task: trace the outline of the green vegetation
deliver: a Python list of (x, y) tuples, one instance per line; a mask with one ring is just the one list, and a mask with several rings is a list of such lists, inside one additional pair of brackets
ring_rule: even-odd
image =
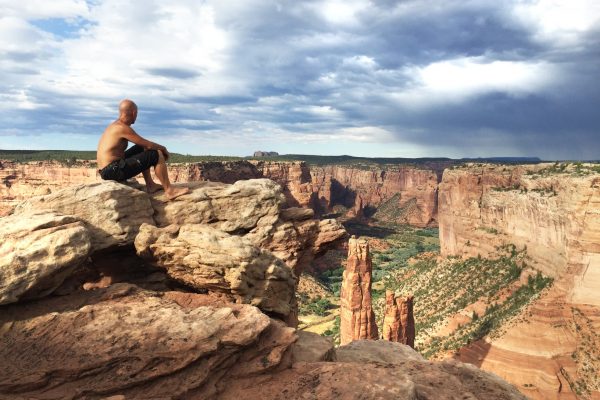
[[(439, 260), (439, 241), (437, 228), (422, 229), (400, 224), (370, 225), (348, 222), (345, 227), (352, 234), (370, 238), (373, 267), (373, 282), (372, 293), (373, 305), (380, 328), (383, 319), (385, 290), (390, 289), (401, 295), (414, 294), (414, 309), (417, 348), (425, 357), (434, 358), (448, 351), (455, 351), (486, 336), (494, 337), (501, 334), (509, 321), (516, 316), (547, 287), (552, 284), (552, 279), (544, 276), (529, 266), (526, 248), (520, 249), (513, 245), (508, 245), (498, 248), (495, 254), (486, 259), (480, 256), (466, 259), (455, 257)], [(302, 312), (319, 315), (337, 312), (331, 306), (331, 299), (338, 298), (344, 268), (338, 267), (321, 273), (318, 278), (333, 292), (330, 299), (316, 299), (302, 307)], [(339, 340), (339, 316), (333, 327), (329, 327), (323, 334)], [(481, 228), (493, 234), (499, 234), (495, 228)], [(522, 279), (524, 273), (527, 280)]]
[[(311, 165), (350, 165), (355, 167), (368, 169), (374, 167), (385, 165), (409, 165), (417, 167), (426, 165), (431, 162), (447, 162), (452, 160), (445, 158), (419, 158), (415, 159), (403, 158), (367, 158), (346, 156), (297, 155), (293, 154), (270, 157), (238, 157), (205, 155), (201, 156), (187, 155), (175, 153), (171, 153), (170, 162), (177, 163), (254, 160), (265, 161), (304, 161)], [(67, 162), (67, 160), (81, 160), (94, 161), (96, 158), (96, 151), (46, 150), (0, 150), (0, 160), (7, 160), (19, 162), (48, 161), (54, 160), (60, 162)]]
[[(40, 161), (55, 161), (69, 165), (74, 165), (81, 161), (96, 161), (96, 151), (77, 151), (55, 150), (0, 150), (0, 160), (7, 160), (22, 163)], [(226, 161), (230, 161), (245, 160), (241, 157), (213, 156), (198, 156), (184, 155), (176, 153), (171, 153), (170, 162), (175, 163), (203, 162)]]
[[(435, 256), (416, 261), (406, 267), (393, 271), (384, 278), (384, 286), (402, 294), (414, 294), (415, 300), (414, 308), (417, 336), (417, 342), (422, 353), (426, 357), (435, 356), (444, 351), (455, 350), (485, 336), (498, 332), (506, 321), (517, 314), (527, 304), (552, 282), (551, 278), (543, 277), (540, 272), (529, 276), (527, 284), (520, 286), (518, 282), (522, 272), (526, 267), (527, 254), (525, 250), (519, 251), (512, 245), (500, 248), (497, 257), (491, 258), (448, 259), (438, 262)], [(440, 323), (453, 318), (459, 315), (469, 316), (467, 323), (462, 320), (457, 328), (447, 335), (439, 335)], [(476, 302), (488, 305), (482, 316), (469, 307)], [(469, 310), (467, 315), (463, 310)]]
[(336, 307), (330, 302), (329, 299), (318, 296), (311, 301), (306, 298), (300, 298), (299, 311), (299, 315), (307, 315), (311, 314), (319, 316), (324, 316), (329, 314), (329, 310)]
[(417, 201), (415, 198), (411, 199), (401, 206), (399, 206), (400, 194), (395, 194), (389, 199), (381, 204), (373, 216), (373, 218), (379, 222), (389, 222), (393, 223), (401, 222), (405, 222), (412, 212), (418, 211), (417, 206)]
[(545, 177), (557, 174), (569, 174), (575, 176), (583, 176), (595, 173), (600, 173), (600, 164), (596, 163), (585, 163), (578, 161), (574, 162), (556, 162), (550, 166), (539, 170), (530, 170), (525, 173), (529, 175), (540, 176)]

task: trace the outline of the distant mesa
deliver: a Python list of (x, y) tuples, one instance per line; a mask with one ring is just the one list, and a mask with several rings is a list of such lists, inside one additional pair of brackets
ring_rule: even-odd
[(268, 157), (279, 156), (279, 154), (278, 152), (270, 151), (255, 151), (253, 157)]

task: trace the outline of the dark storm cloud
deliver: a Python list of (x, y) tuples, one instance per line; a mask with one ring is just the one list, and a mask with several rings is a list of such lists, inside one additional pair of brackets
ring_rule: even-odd
[[(326, 24), (312, 13), (309, 21), (279, 14), (274, 25), (264, 25), (242, 36), (235, 53), (245, 61), (244, 72), (255, 77), (262, 71), (268, 71), (254, 86), (254, 95), (263, 96), (263, 88), (278, 85), (278, 91), (308, 97), (313, 104), (330, 105), (343, 112), (345, 117), (356, 125), (384, 126), (400, 140), (426, 146), (432, 143), (469, 155), (470, 144), (466, 137), (490, 146), (487, 152), (492, 156), (497, 143), (514, 143), (514, 152), (534, 154), (549, 158), (590, 158), (600, 142), (598, 131), (600, 124), (597, 109), (600, 100), (597, 74), (599, 61), (597, 33), (592, 32), (583, 37), (577, 46), (558, 48), (551, 42), (536, 41), (534, 35), (524, 24), (508, 18), (508, 7), (473, 2), (464, 7), (452, 7), (433, 12), (423, 9), (408, 14), (396, 14), (382, 6), (367, 11), (358, 24), (346, 29)], [(536, 89), (516, 95), (510, 91), (488, 90), (460, 101), (441, 102), (418, 110), (402, 109), (383, 94), (403, 91), (414, 85), (409, 76), (394, 73), (408, 66), (425, 66), (431, 63), (467, 57), (479, 57), (484, 62), (504, 61), (530, 63), (551, 62), (559, 68), (559, 74), (549, 90)], [(271, 122), (286, 123), (319, 121), (323, 118), (291, 111), (284, 107), (285, 112), (270, 117)], [(355, 65), (344, 65), (354, 55), (370, 56), (378, 66), (371, 70)], [(329, 87), (310, 85), (327, 73), (335, 73), (336, 83)], [(342, 38), (338, 44), (326, 45), (327, 35), (336, 35)], [(298, 46), (312, 35), (316, 38), (314, 45)], [(579, 145), (580, 141), (587, 143), (588, 147)], [(278, 40), (270, 39), (277, 32)]]

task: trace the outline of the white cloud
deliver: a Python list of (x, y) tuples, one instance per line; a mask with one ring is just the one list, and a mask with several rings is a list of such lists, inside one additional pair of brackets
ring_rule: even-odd
[(360, 13), (369, 7), (369, 1), (351, 0), (328, 0), (320, 3), (315, 3), (313, 7), (316, 9), (317, 13), (321, 15), (324, 19), (333, 24), (346, 25), (353, 25), (358, 23)]
[(512, 11), (512, 15), (522, 22), (524, 26), (532, 30), (534, 39), (556, 46), (570, 46), (578, 44), (582, 36), (587, 32), (593, 29), (598, 29), (600, 21), (600, 2), (596, 0), (536, 0), (532, 1), (518, 1)]
[(125, 3), (114, 0), (109, 0), (92, 9), (89, 17), (94, 24), (81, 38), (67, 42), (63, 48), (67, 62), (65, 74), (56, 81), (68, 93), (77, 88), (85, 93), (114, 97), (135, 96), (153, 97), (175, 95), (181, 96), (197, 94), (216, 95), (227, 91), (232, 86), (218, 75), (226, 60), (227, 34), (215, 25), (213, 9), (208, 5), (182, 0), (171, 2), (167, 5), (160, 2), (134, 1)]
[(410, 108), (424, 108), (442, 103), (460, 103), (480, 95), (495, 92), (516, 96), (520, 96), (535, 93), (548, 85), (556, 79), (555, 67), (549, 63), (541, 62), (489, 61), (479, 57), (468, 57), (432, 63), (423, 67), (410, 67), (405, 70), (406, 75), (411, 79), (411, 83), (406, 89), (391, 95), (394, 99), (404, 106)]

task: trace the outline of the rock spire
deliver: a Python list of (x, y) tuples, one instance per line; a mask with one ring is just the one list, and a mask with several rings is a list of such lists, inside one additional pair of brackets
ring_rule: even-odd
[(348, 242), (349, 249), (346, 268), (343, 274), (343, 280), (341, 289), (340, 324), (340, 343), (343, 345), (359, 339), (378, 339), (378, 331), (371, 301), (371, 282), (372, 264), (368, 242), (364, 239), (357, 238), (353, 235)]
[(385, 311), (383, 325), (383, 339), (389, 341), (402, 343), (414, 348), (415, 333), (413, 309), (413, 296), (408, 296), (404, 297), (400, 296), (396, 297), (394, 292), (390, 290), (386, 290), (386, 294)]

